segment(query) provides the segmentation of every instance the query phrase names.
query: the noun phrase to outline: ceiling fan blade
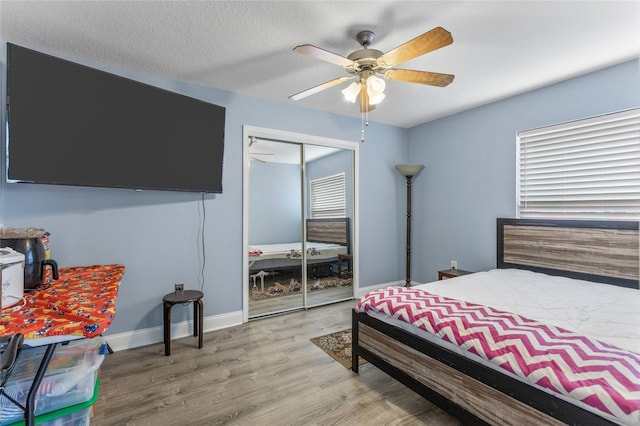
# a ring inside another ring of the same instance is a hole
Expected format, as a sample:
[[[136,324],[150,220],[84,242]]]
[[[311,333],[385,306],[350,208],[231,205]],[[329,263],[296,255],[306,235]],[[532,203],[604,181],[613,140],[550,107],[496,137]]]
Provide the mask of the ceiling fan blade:
[[[308,44],[296,46],[293,50],[294,52],[302,54],[326,61],[337,65],[345,67],[351,66],[355,63],[353,61],[347,58],[318,47]]]
[[[403,69],[391,69],[384,72],[384,78],[391,80],[415,83],[444,87],[450,84],[454,80],[455,76],[450,74],[437,73],[433,72],[419,71]]]
[[[296,94],[289,96],[289,99],[296,101],[324,90],[333,87],[346,81],[355,77],[350,77],[344,76],[346,77],[340,77],[321,84],[305,90]]]
[[[440,27],[437,27],[395,48],[378,58],[378,64],[385,68],[393,67],[401,63],[451,44],[453,40],[450,32]]]
[[[362,85],[361,88],[359,97],[360,105],[360,109],[361,113],[362,113],[374,110],[376,106],[371,104],[369,104],[369,98],[366,85]]]

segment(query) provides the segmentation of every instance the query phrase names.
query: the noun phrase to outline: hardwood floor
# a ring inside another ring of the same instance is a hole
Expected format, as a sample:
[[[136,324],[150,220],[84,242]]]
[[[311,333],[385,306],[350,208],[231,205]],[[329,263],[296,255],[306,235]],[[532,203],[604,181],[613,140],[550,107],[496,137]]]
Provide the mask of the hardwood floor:
[[[358,375],[345,368],[308,340],[313,337],[351,327],[351,309],[356,302],[351,301],[254,321],[232,328],[206,333],[202,350],[197,348],[197,337],[190,337],[172,340],[172,356],[165,357],[162,343],[109,354],[101,367],[101,388],[91,421],[92,425],[351,425],[365,424],[406,425],[458,425],[459,422],[370,364],[362,365]]]

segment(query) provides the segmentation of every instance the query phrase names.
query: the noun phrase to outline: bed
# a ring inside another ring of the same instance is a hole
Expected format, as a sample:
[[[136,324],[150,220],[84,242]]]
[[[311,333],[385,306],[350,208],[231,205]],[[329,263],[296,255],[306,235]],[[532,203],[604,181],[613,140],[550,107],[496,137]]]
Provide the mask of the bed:
[[[466,423],[477,424],[547,425],[564,424],[600,425],[609,424],[640,424],[640,337],[638,324],[640,316],[638,221],[574,221],[497,219],[497,266],[495,270],[409,288],[393,287],[367,293],[353,311],[353,372],[358,372],[360,356]],[[603,389],[613,383],[613,390],[588,392],[591,377],[579,369],[572,371],[578,378],[567,375],[566,368],[580,363],[566,356],[577,347],[582,348],[593,372],[603,370]],[[543,327],[544,341],[525,362],[512,353],[526,347],[527,335],[535,335],[534,343]],[[580,315],[565,315],[566,305],[586,303]],[[422,310],[418,316],[406,310],[404,303],[418,305]],[[507,330],[514,324],[518,337],[496,333],[496,329]],[[583,328],[580,319],[593,319],[596,325]],[[496,276],[506,276],[507,287],[501,287]],[[491,299],[490,293],[502,294],[502,303]],[[486,340],[480,331],[485,326],[490,332]],[[538,308],[546,306],[553,308],[542,315]],[[487,341],[502,343],[501,348],[492,347]],[[426,328],[416,326],[416,319],[423,320]],[[613,313],[600,311],[613,304]],[[501,321],[500,328],[486,321]],[[605,355],[608,362],[593,361]],[[553,359],[544,361],[550,353]]]
[[[309,265],[337,261],[338,255],[350,253],[350,235],[349,218],[333,218],[329,219],[306,219],[306,263]],[[293,242],[289,243],[271,244],[249,245],[249,266],[250,274],[254,274],[260,271],[274,270],[278,269],[300,267],[302,256],[302,242]]]

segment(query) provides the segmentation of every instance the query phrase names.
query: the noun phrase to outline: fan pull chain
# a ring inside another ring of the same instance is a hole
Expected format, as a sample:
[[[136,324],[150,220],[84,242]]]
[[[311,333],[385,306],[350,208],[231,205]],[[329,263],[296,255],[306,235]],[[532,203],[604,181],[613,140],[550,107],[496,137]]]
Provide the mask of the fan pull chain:
[[[369,126],[368,119],[368,115],[369,111],[368,108],[368,104],[364,112],[362,112],[361,115],[361,143],[364,143],[365,139],[365,133],[364,128]]]

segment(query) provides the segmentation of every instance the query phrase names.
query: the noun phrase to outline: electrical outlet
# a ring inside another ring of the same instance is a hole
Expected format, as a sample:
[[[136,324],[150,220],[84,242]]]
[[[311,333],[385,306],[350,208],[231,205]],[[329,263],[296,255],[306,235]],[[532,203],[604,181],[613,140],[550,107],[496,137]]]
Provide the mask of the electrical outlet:
[[[179,294],[184,292],[184,284],[182,283],[176,283],[175,286],[175,292]]]
[[[452,260],[450,264],[451,269],[457,269],[457,261],[453,260]]]

